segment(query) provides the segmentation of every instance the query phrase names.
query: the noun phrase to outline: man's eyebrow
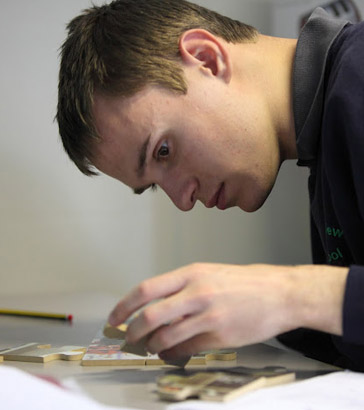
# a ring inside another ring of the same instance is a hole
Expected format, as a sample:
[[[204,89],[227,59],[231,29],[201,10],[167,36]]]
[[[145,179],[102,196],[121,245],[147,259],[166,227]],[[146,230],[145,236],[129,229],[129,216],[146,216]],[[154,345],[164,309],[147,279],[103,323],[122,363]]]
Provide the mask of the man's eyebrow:
[[[150,187],[141,187],[133,189],[134,194],[139,195],[141,195],[144,191],[148,189]]]
[[[150,188],[151,188],[153,192],[154,191],[158,188],[157,187],[155,184],[152,184],[150,185],[138,188],[133,189],[134,194],[140,195],[145,191]]]
[[[138,157],[138,161],[137,174],[139,178],[143,176],[145,170],[147,154],[148,148],[150,143],[151,135],[148,136],[148,137],[141,147],[139,151]]]

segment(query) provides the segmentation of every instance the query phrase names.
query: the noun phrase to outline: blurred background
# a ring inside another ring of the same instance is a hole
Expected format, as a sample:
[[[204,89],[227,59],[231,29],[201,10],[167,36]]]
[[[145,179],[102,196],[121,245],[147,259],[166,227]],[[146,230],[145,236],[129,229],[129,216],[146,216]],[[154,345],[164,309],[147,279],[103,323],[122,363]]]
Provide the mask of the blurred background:
[[[90,178],[82,175],[64,153],[58,135],[58,128],[54,118],[56,114],[59,48],[65,38],[67,22],[92,4],[90,0],[64,0],[60,1],[38,0],[2,0],[0,4],[0,86],[2,97],[0,103],[0,305],[2,295],[96,290],[121,295],[143,279],[195,261],[245,264],[257,262],[287,264],[310,263],[309,223],[306,169],[297,167],[294,160],[284,164],[274,190],[263,208],[254,214],[247,214],[238,209],[230,209],[226,211],[208,210],[198,203],[190,213],[179,212],[161,191],[145,194],[141,197],[133,195],[130,189],[105,176]],[[301,25],[307,15],[318,5],[325,5],[333,15],[347,15],[351,18],[356,13],[350,1],[282,0],[198,0],[197,3],[255,26],[264,34],[291,37],[297,37]],[[364,0],[356,0],[359,12],[364,12]],[[99,6],[103,1],[93,0]]]

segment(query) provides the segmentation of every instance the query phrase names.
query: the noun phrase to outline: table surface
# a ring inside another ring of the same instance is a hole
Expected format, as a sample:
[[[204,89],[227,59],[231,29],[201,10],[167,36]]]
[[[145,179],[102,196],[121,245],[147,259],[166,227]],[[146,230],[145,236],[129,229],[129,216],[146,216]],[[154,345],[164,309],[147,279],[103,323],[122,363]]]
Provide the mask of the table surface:
[[[108,314],[119,299],[106,293],[86,293],[10,296],[0,296],[0,308],[46,311],[73,314],[74,318],[72,323],[51,320],[27,318],[0,316],[0,349],[4,349],[15,345],[34,342],[55,346],[72,345],[88,346],[99,330],[104,324]],[[90,396],[99,402],[110,405],[141,409],[165,409],[169,403],[159,401],[155,391],[155,378],[171,370],[172,366],[150,366],[136,367],[106,366],[84,367],[78,362],[55,361],[44,364],[6,361],[1,366],[13,366],[34,374],[45,374],[63,380],[72,379]],[[317,361],[306,358],[298,353],[276,347],[273,342],[269,342],[245,347],[238,349],[238,360],[227,365],[234,366],[261,367],[270,366],[282,366],[295,371],[300,378],[304,378],[320,372],[333,370],[333,367]],[[209,362],[208,367],[215,367],[222,366],[220,362]],[[203,369],[204,366],[190,366],[195,369]]]

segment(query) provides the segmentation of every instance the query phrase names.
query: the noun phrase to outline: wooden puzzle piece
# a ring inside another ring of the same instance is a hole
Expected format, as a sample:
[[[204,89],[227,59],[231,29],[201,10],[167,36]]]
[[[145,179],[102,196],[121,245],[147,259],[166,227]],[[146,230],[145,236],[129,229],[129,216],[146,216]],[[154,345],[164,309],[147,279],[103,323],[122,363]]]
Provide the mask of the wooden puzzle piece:
[[[116,327],[111,326],[107,323],[104,328],[103,333],[107,338],[112,339],[116,339],[123,340],[123,343],[121,343],[120,348],[123,352],[141,356],[146,357],[149,355],[145,346],[146,338],[143,338],[135,344],[128,344],[125,340],[126,333],[128,325],[124,323]]]
[[[129,344],[124,340],[125,338],[128,325],[124,323],[116,327],[106,324],[104,328],[103,333],[107,338],[123,340],[123,341],[120,345],[120,350],[125,353],[145,357],[145,365],[161,365],[168,364],[180,367],[184,367],[190,361],[190,357],[185,358],[166,362],[159,358],[158,355],[153,355],[148,352],[146,348],[146,337],[141,339],[137,343],[133,344]]]
[[[175,401],[179,401],[184,400],[190,397],[197,396],[200,391],[207,385],[213,382],[217,377],[217,373],[207,373],[201,372],[195,374],[191,376],[187,376],[169,375],[163,376],[157,379],[157,391],[159,396],[162,400]]]
[[[269,377],[253,373],[241,374],[225,372],[221,372],[217,378],[201,390],[198,396],[201,400],[216,401],[227,401],[259,388],[279,385],[291,382],[295,380],[295,372],[286,371],[274,375],[270,373]]]
[[[227,401],[250,391],[260,388],[290,382],[295,380],[295,373],[288,371],[280,371],[279,373],[265,372],[254,372],[255,368],[250,370],[247,367],[245,372],[241,373],[227,371],[199,372],[188,375],[167,375],[160,377],[157,381],[157,390],[161,399],[172,401],[177,401],[184,400],[191,397],[197,397],[203,400],[216,401]],[[264,376],[261,374],[269,374],[269,376]]]
[[[205,356],[205,361],[233,361],[237,359],[237,355],[236,351],[222,350],[213,350],[201,354]]]
[[[201,400],[216,401],[227,401],[235,398],[241,395],[263,387],[265,387],[265,378],[251,375],[239,375],[222,373],[218,373],[216,379],[201,389],[198,396]]]
[[[51,347],[51,345],[41,345],[38,343],[30,343],[24,345],[1,351],[0,356],[7,361],[19,361],[28,362],[45,363],[50,361],[59,360],[74,361],[81,360],[86,350],[86,347],[76,346]]]
[[[146,359],[144,357],[124,352],[120,350],[120,345],[123,341],[122,340],[105,338],[99,333],[97,337],[91,343],[81,361],[81,366],[145,366]]]
[[[135,344],[129,344],[124,340],[125,338],[128,325],[125,323],[115,327],[114,327],[107,323],[104,328],[103,333],[107,338],[123,340],[120,346],[120,348],[123,352],[146,357],[146,365],[159,365],[168,364],[180,367],[184,367],[188,364],[206,364],[206,362],[216,360],[227,361],[236,360],[236,352],[228,351],[212,351],[193,356],[166,362],[158,358],[158,356],[149,354],[145,346],[146,338],[143,338]]]
[[[99,334],[94,340],[87,351],[82,361],[82,365],[131,365],[172,365],[182,367],[188,364],[199,365],[205,365],[209,361],[217,360],[222,361],[232,361],[236,360],[237,355],[235,351],[225,351],[221,350],[204,352],[189,358],[180,359],[166,362],[159,358],[158,355],[147,352],[145,345],[145,338],[135,344],[128,344],[124,341],[128,325],[124,323],[114,328],[108,324],[106,324],[101,335]],[[119,344],[119,351],[116,349]]]
[[[124,352],[145,357],[145,365],[162,365],[167,364],[180,367],[185,367],[191,358],[189,357],[184,358],[176,360],[164,361],[157,356],[159,355],[153,355],[148,352],[145,345],[146,341],[146,337],[140,340],[135,344],[129,344],[125,341],[120,345],[120,349]],[[106,337],[111,338],[115,338],[121,340],[125,339],[127,329],[128,325],[125,323],[115,327],[112,326],[107,323],[104,328],[103,333]]]
[[[125,322],[117,326],[112,326],[108,323],[106,323],[103,330],[103,334],[107,337],[111,339],[124,339],[127,331],[128,326]]]
[[[166,363],[158,357],[159,356],[148,353],[144,356],[137,355],[127,352],[121,351],[119,346],[123,345],[124,341],[120,339],[110,339],[102,336],[101,332],[99,332],[96,338],[92,342],[86,352],[81,362],[81,365],[86,366],[135,366],[158,365],[162,365]]]
[[[159,396],[162,400],[175,401],[179,401],[193,397],[197,397],[203,400],[226,401],[235,397],[241,394],[264,386],[264,377],[260,377],[251,375],[243,375],[230,374],[219,372],[199,372],[189,376],[176,376],[171,375],[163,376],[157,380],[157,391]]]

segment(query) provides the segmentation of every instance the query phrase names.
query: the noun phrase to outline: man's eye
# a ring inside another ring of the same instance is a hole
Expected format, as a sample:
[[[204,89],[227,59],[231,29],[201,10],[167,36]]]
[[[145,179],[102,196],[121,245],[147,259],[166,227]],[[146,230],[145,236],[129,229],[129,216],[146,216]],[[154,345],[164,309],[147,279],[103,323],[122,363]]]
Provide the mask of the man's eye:
[[[169,153],[169,147],[167,142],[164,142],[161,146],[158,151],[158,159],[168,157]]]

